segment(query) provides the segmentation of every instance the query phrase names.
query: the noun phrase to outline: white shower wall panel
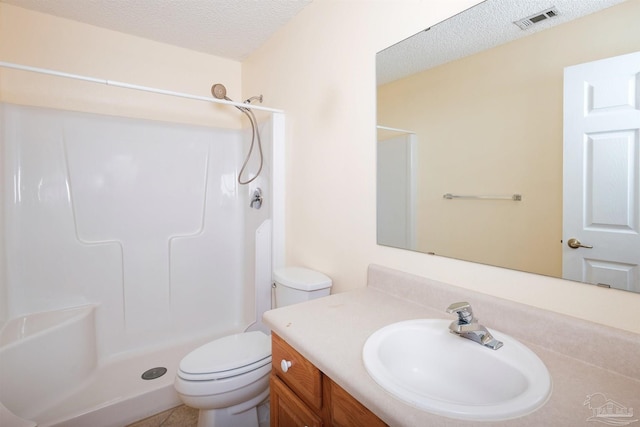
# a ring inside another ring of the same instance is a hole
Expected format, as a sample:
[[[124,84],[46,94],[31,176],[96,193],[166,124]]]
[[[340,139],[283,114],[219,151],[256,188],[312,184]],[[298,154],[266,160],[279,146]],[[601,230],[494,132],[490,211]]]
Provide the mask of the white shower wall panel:
[[[8,311],[8,299],[6,281],[6,268],[5,245],[0,242],[0,325],[3,325],[7,321],[9,316]],[[0,189],[2,189],[2,194],[6,194],[7,192],[5,171],[6,167],[5,161],[6,157],[5,150],[5,135],[0,127]],[[4,197],[0,197],[0,234],[5,235],[7,228],[5,220],[5,202]],[[4,104],[0,103],[0,123],[4,123]]]
[[[249,209],[245,217],[244,247],[249,254],[253,254],[254,262],[249,264],[246,269],[245,288],[247,294],[255,294],[255,298],[245,298],[244,302],[245,312],[257,313],[252,320],[257,323],[251,326],[251,330],[261,330],[266,333],[270,333],[270,329],[261,323],[261,312],[271,309],[272,243],[272,223],[270,214],[273,210],[273,189],[271,183],[273,158],[272,154],[273,136],[273,122],[271,120],[260,123],[259,128],[260,132],[263,158],[261,174],[250,183],[242,187],[248,198],[259,188],[262,193],[263,200],[260,209]],[[253,178],[260,165],[258,150],[254,145],[254,152],[247,163],[247,173],[242,179]],[[247,149],[247,144],[245,144],[245,156]],[[250,135],[244,138],[250,140]]]
[[[5,107],[5,155],[7,190],[4,194],[7,226],[4,238],[7,261],[7,281],[10,317],[88,303],[86,290],[89,286],[99,293],[100,301],[107,300],[117,290],[112,284],[117,282],[122,275],[115,264],[110,268],[104,268],[110,260],[119,259],[121,251],[117,245],[81,245],[76,238],[63,146],[63,117],[42,110],[18,108],[10,105]],[[101,267],[101,274],[87,274]]]
[[[236,169],[241,162],[241,135],[239,131],[225,130],[5,105],[5,139],[10,192],[5,193],[8,224],[12,225],[5,239],[8,264],[7,288],[10,316],[67,307],[89,302],[99,304],[96,315],[99,354],[104,356],[204,335],[218,334],[241,329],[248,316],[243,304],[245,289],[244,267],[245,199],[240,195],[235,180]]]

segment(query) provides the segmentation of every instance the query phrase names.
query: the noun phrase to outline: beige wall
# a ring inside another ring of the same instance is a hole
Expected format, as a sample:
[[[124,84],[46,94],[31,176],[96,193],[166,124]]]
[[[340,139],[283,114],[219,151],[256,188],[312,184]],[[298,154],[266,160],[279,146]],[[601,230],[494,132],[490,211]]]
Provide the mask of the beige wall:
[[[0,60],[30,66],[52,69],[57,71],[211,97],[210,88],[214,83],[225,83],[231,98],[241,94],[241,63],[152,41],[0,3]],[[202,125],[239,128],[241,122],[236,110],[215,104],[143,92],[4,68],[0,68],[0,101],[19,104],[170,121]]]
[[[243,64],[243,88],[246,94],[262,91],[269,102],[287,112],[287,262],[322,270],[334,279],[336,293],[365,285],[367,264],[375,263],[438,279],[490,294],[633,331],[640,332],[640,295],[608,290],[561,280],[421,254],[376,245],[375,190],[376,93],[375,84],[375,52],[477,2],[473,1],[355,1],[315,0]]]
[[[640,13],[640,1],[622,4],[572,22],[382,86],[378,88],[378,124],[415,131],[418,139],[419,166],[418,193],[418,250],[558,277],[562,276],[562,164],[563,132],[562,115],[563,69],[568,66],[640,50],[640,31],[630,31]],[[518,203],[499,201],[446,201],[441,196],[448,192],[462,194],[523,194],[523,201]]]
[[[478,0],[431,0],[427,2],[380,0],[315,0],[242,65],[238,63],[16,8],[0,3],[0,60],[20,63],[173,90],[207,95],[212,83],[225,82],[232,98],[263,92],[266,105],[286,109],[287,124],[287,262],[323,270],[334,279],[336,292],[365,286],[367,264],[376,263],[457,284],[469,288],[634,331],[640,332],[640,295],[605,290],[548,278],[378,246],[375,240],[375,52],[478,2]],[[0,100],[11,102],[201,124],[238,123],[237,115],[210,105],[153,95],[35,75],[28,77],[0,67]]]

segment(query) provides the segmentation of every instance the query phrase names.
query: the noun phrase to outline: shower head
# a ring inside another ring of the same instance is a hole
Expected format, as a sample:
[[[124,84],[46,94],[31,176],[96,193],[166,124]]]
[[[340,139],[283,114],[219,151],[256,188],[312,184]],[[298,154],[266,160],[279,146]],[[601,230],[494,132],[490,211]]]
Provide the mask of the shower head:
[[[223,99],[229,101],[233,101],[225,95],[227,95],[226,87],[222,84],[218,83],[219,84],[214,84],[211,88],[211,92],[214,97],[218,99]],[[244,101],[244,103],[249,104],[253,101],[258,100],[261,104],[263,101],[263,95],[254,96]],[[241,107],[236,107],[238,108],[242,110]]]
[[[260,135],[256,118],[250,107],[233,105],[239,110],[248,117],[252,128],[252,133],[251,144],[248,152],[237,178],[238,183],[242,185],[248,184],[256,179],[260,174],[263,167],[264,161]],[[243,181],[241,177],[251,157],[254,145],[254,140],[257,138],[260,157],[260,165],[257,171],[253,177],[245,181]],[[214,98],[229,101],[233,101],[226,96],[227,92],[224,85],[219,83],[213,85],[211,88],[211,92]],[[262,104],[263,99],[262,95],[249,98],[243,104],[250,104],[252,101],[257,100]],[[254,207],[254,202],[252,201],[250,206]]]
[[[225,85],[217,83],[219,84],[214,84],[211,88],[211,92],[214,97],[218,99],[223,99],[228,101],[232,101],[226,95],[226,90]]]

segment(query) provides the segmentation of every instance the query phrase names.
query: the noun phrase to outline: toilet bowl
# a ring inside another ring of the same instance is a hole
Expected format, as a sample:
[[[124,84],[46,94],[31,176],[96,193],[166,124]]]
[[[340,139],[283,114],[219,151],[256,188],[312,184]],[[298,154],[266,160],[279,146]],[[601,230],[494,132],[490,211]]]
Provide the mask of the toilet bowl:
[[[259,331],[254,331],[227,336],[208,343],[191,352],[180,362],[174,385],[180,397],[185,404],[200,409],[198,427],[226,426],[253,427],[258,426],[256,406],[268,398],[268,384],[271,367],[271,352],[270,337]]]
[[[271,371],[271,337],[260,331],[252,331],[227,336],[208,343],[194,350],[181,360],[175,379],[174,386],[181,400],[188,406],[199,409],[198,427],[259,427],[257,406],[266,401],[269,395],[269,375]],[[274,271],[274,306],[279,307],[329,295],[332,281],[324,274],[298,267],[291,267]]]

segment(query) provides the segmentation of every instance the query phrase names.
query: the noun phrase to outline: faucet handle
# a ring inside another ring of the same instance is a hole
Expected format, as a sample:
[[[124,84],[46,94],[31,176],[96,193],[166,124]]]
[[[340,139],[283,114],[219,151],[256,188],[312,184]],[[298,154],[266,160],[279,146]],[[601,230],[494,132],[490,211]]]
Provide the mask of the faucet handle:
[[[447,313],[456,313],[458,316],[458,322],[462,324],[469,324],[475,321],[473,314],[472,306],[467,302],[457,302],[452,304],[446,309]]]

